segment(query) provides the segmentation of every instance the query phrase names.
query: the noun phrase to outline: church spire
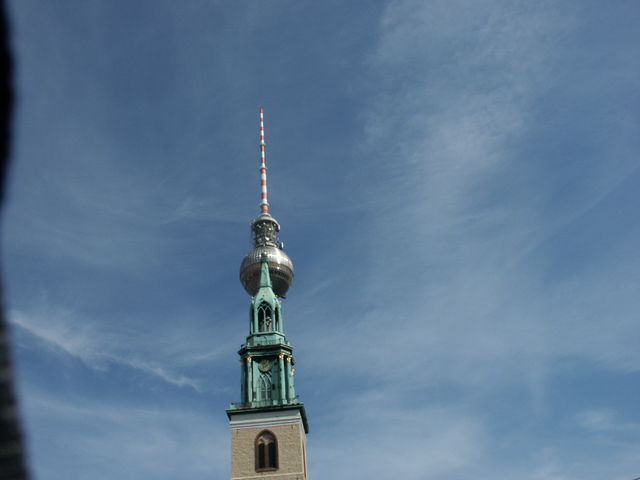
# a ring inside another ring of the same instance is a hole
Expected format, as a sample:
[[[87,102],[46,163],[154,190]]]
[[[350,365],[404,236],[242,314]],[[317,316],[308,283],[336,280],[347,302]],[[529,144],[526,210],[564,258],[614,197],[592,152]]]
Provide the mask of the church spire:
[[[269,268],[267,260],[267,255],[263,253],[261,257],[261,274],[260,278],[259,287],[261,289],[265,288],[272,289],[272,285],[270,276],[269,272]]]
[[[266,253],[261,256],[261,264],[259,288],[256,294],[251,300],[250,315],[250,335],[247,340],[247,346],[270,344],[284,344],[288,345],[284,336],[284,332],[282,320],[281,303],[273,292]]]

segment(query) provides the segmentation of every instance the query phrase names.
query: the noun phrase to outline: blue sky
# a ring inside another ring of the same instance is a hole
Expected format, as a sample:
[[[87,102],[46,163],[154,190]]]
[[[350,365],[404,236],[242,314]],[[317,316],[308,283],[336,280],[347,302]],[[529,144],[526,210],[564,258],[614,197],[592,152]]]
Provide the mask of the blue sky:
[[[224,409],[240,397],[237,349],[247,334],[248,299],[238,280],[238,267],[249,245],[249,222],[258,212],[258,107],[265,109],[271,211],[282,225],[281,238],[297,269],[284,309],[288,339],[296,346],[296,387],[308,410],[310,477],[320,480],[516,478],[528,480],[630,480],[640,475],[640,271],[638,207],[640,200],[640,28],[640,3],[633,1],[570,1],[558,2],[397,0],[388,2],[56,1],[10,1],[18,96],[9,197],[3,221],[3,258],[17,378],[32,469],[37,479],[220,479],[229,477],[229,430]]]

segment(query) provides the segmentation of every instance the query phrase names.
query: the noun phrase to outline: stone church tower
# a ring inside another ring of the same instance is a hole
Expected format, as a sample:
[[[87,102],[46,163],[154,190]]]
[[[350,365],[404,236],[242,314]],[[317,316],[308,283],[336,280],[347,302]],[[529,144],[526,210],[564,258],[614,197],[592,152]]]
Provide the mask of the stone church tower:
[[[252,296],[249,312],[249,335],[239,351],[241,366],[241,402],[232,404],[227,411],[231,428],[231,480],[251,480],[267,477],[271,480],[307,480],[306,441],[308,426],[304,405],[295,394],[293,348],[285,337],[282,310],[282,301],[293,279],[293,264],[284,251],[282,243],[278,241],[279,224],[269,213],[266,173],[263,111],[260,109],[261,186],[262,190],[261,213],[251,224],[254,248],[246,255],[241,265],[240,278],[245,290]]]

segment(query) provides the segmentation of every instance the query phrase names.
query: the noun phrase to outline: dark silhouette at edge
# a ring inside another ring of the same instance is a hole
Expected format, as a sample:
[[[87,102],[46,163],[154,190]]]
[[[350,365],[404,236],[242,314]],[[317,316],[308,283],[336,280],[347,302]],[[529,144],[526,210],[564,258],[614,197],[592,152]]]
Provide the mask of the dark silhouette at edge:
[[[0,280],[0,480],[27,480],[28,476],[25,464],[25,457],[16,401],[13,388],[13,380],[8,335],[4,307],[4,300],[1,279]],[[8,22],[4,0],[0,0],[0,210],[4,205],[6,180],[9,162],[11,134],[11,122],[13,103],[12,78],[12,59],[10,51]]]

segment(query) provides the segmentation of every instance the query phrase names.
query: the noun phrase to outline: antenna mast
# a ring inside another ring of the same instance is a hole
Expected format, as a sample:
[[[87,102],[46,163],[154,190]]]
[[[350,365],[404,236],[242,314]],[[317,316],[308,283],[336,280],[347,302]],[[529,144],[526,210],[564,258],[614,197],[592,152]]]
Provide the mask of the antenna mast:
[[[262,213],[268,213],[269,211],[268,195],[267,190],[267,170],[265,160],[265,152],[264,129],[264,112],[261,106],[259,111],[260,117],[260,151],[261,159],[260,169],[261,191],[261,200],[260,207]]]

